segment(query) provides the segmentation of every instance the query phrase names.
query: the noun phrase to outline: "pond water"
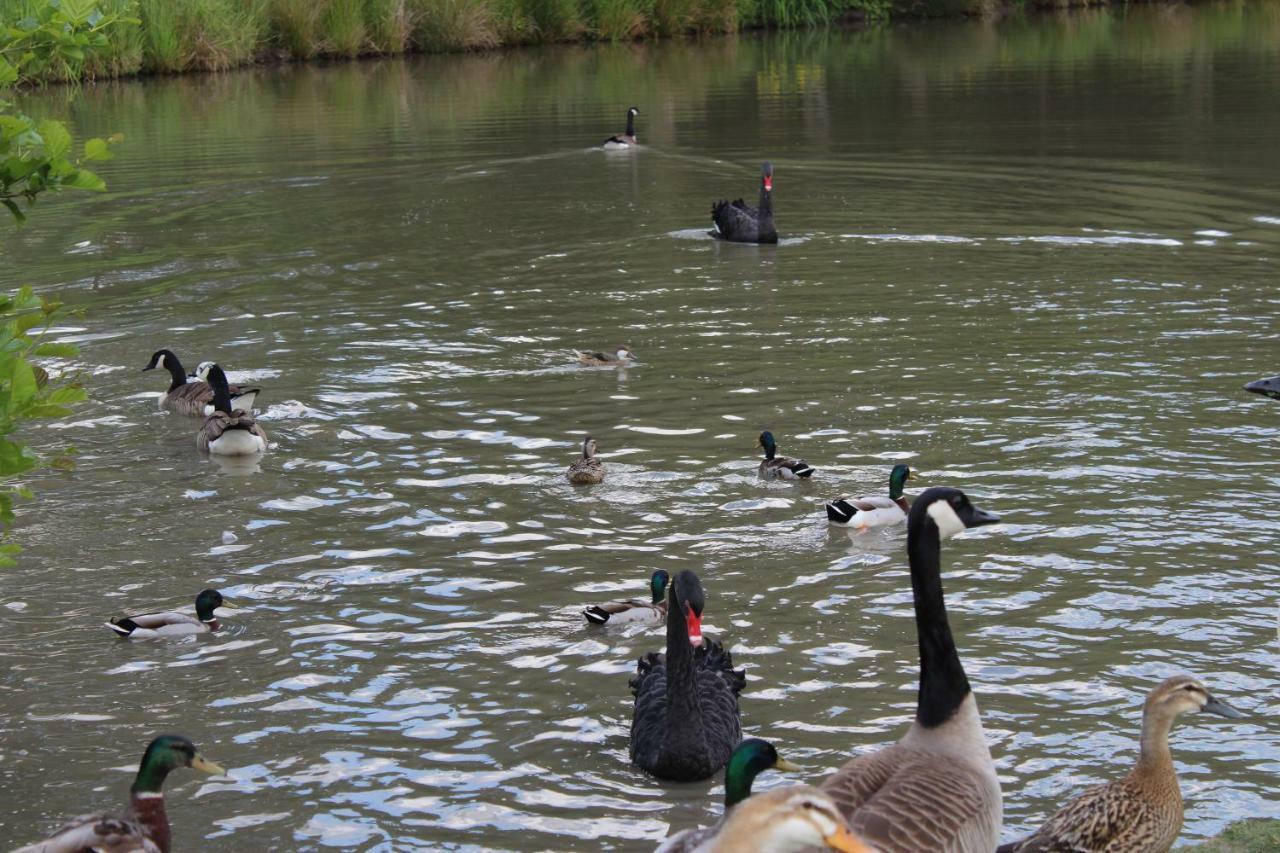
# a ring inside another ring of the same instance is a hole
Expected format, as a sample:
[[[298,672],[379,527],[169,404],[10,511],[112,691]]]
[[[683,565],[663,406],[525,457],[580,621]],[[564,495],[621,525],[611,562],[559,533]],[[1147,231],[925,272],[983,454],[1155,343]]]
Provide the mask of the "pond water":
[[[1245,815],[1277,815],[1277,521],[1280,408],[1240,385],[1279,372],[1277,262],[1280,252],[1280,5],[1226,3],[1003,21],[899,25],[888,29],[294,67],[36,93],[23,107],[69,120],[78,138],[121,130],[128,138],[102,172],[113,192],[43,202],[24,231],[3,230],[4,287],[26,282],[83,310],[58,335],[78,342],[91,405],[32,434],[38,444],[78,448],[77,470],[39,476],[16,535],[26,552],[3,576],[0,644],[0,847],[36,839],[66,816],[121,804],[140,753],[155,732],[181,731],[231,771],[228,779],[175,774],[167,788],[177,849],[638,850],[720,813],[721,784],[663,785],[628,764],[629,674],[662,629],[602,632],[581,625],[581,605],[643,590],[651,570],[696,568],[708,592],[707,625],[750,676],[741,704],[745,731],[773,740],[815,782],[854,751],[895,740],[914,713],[917,660],[902,528],[854,538],[826,529],[823,498],[882,490],[897,460],[921,470],[912,486],[955,485],[1005,520],[944,547],[948,607],[1004,786],[1007,839],[1031,828],[1074,791],[1124,772],[1134,756],[1143,694],[1167,674],[1193,672],[1249,719],[1184,718],[1172,737],[1187,808],[1184,843]],[[191,420],[156,412],[162,377],[139,370],[161,346],[262,385],[262,421],[275,445],[250,474],[199,457]],[[235,600],[221,635],[168,643],[118,642],[100,625],[110,616],[189,603],[207,585]],[[772,160],[780,246],[722,245],[705,236],[713,198],[754,194],[761,160]],[[757,481],[754,438],[765,427],[819,472],[800,485]],[[610,472],[603,486],[574,489],[561,477],[586,432],[598,439]],[[570,348],[631,344],[642,363],[625,371],[575,367]],[[620,156],[597,148],[634,103],[643,147]]]

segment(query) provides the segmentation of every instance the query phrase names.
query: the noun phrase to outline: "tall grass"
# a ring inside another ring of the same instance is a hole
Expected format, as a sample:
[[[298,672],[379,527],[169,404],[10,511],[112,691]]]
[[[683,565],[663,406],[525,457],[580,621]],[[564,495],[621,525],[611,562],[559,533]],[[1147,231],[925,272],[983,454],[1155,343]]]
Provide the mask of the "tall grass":
[[[405,0],[365,0],[364,11],[364,19],[368,30],[370,50],[378,53],[394,54],[406,51],[409,47],[409,40],[412,29],[409,9]]]
[[[636,39],[644,35],[647,26],[647,22],[640,0],[589,0],[586,4],[586,12],[592,35],[596,38],[613,42]]]
[[[321,18],[328,4],[322,0],[271,0],[268,12],[271,26],[278,44],[292,56],[299,59],[307,59],[321,53]],[[185,2],[185,0],[170,0],[170,2]],[[155,0],[162,3],[167,0]]]
[[[321,22],[324,33],[324,44],[327,53],[346,58],[354,57],[364,52],[366,47],[366,33],[364,17],[364,3],[360,0],[328,0]]]
[[[412,0],[411,10],[413,23],[412,42],[417,49],[427,52],[449,52],[493,48],[501,44],[489,3],[484,0]]]
[[[583,29],[578,7],[577,0],[523,0],[523,10],[532,23],[535,33],[540,41],[562,41],[569,40],[580,35]]]

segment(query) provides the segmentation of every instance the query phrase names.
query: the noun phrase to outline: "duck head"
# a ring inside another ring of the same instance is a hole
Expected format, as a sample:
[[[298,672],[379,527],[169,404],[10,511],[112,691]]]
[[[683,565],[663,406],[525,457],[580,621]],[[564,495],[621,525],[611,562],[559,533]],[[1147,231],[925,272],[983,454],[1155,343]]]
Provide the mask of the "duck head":
[[[889,480],[890,488],[890,497],[895,500],[902,495],[907,480],[916,478],[919,472],[904,464],[897,464],[892,468]]]
[[[678,608],[684,618],[690,643],[695,647],[702,645],[703,639],[701,629],[701,625],[705,602],[703,589],[697,575],[692,570],[684,570],[678,573],[671,588],[671,607]]]
[[[670,582],[670,577],[667,571],[659,569],[653,572],[650,583],[653,604],[659,603],[665,599],[667,587]]]
[[[1204,712],[1230,718],[1241,718],[1247,716],[1225,702],[1214,697],[1200,681],[1189,675],[1181,674],[1168,678],[1149,693],[1144,706],[1144,713],[1156,712],[1170,720],[1186,713]]]
[[[598,451],[598,445],[595,439],[589,436],[584,438],[582,447],[583,457],[584,459],[588,459],[594,457]]]
[[[636,357],[629,347],[620,345],[615,352],[615,357],[618,361],[625,362],[633,362],[637,360]]]
[[[777,451],[777,447],[775,439],[771,432],[766,430],[762,432],[758,438],[757,447],[763,448],[767,459],[773,459]]]
[[[198,618],[205,623],[212,623],[217,621],[213,611],[217,608],[224,606],[226,602],[220,592],[214,589],[205,589],[198,594],[195,604]]]
[[[807,786],[798,786],[777,789],[752,797],[739,805],[729,814],[716,838],[715,850],[767,850],[773,853],[787,853],[815,849],[830,849],[853,853],[873,853],[872,849],[852,833],[835,804],[826,794]]]
[[[162,735],[154,739],[148,746],[143,756],[131,791],[136,794],[159,793],[168,774],[177,768],[191,768],[215,775],[224,775],[226,771],[220,766],[202,757],[189,739],[179,735]]]
[[[734,750],[725,766],[725,807],[726,811],[751,795],[752,784],[756,776],[763,771],[773,769],[781,771],[800,771],[799,767],[783,759],[772,744],[759,738],[748,738],[740,743]]]
[[[1251,382],[1244,386],[1245,390],[1259,394],[1274,399],[1280,399],[1280,376],[1267,379],[1262,379]]]
[[[996,523],[1000,520],[998,516],[976,508],[962,491],[948,487],[935,487],[927,490],[918,497],[912,507],[909,519],[909,527],[914,527],[913,520],[918,524],[924,514],[937,526],[940,539],[946,539],[966,529]]]

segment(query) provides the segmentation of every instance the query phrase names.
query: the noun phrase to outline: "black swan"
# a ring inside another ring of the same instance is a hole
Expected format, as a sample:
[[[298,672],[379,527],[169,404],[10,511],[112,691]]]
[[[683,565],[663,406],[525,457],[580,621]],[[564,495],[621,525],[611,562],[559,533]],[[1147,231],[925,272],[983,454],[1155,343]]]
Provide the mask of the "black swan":
[[[742,737],[737,696],[745,685],[745,672],[733,670],[731,655],[716,642],[701,637],[701,622],[704,605],[703,590],[696,573],[684,569],[669,587],[666,654],[650,653],[639,660],[637,673],[629,682],[635,699],[630,750],[634,764],[664,780],[687,782],[708,779],[725,764]]]
[[[632,106],[628,109],[627,114],[626,130],[623,134],[610,136],[602,145],[607,149],[614,149],[627,148],[637,145],[637,140],[635,132],[635,118],[639,112],[637,107]]]
[[[777,243],[778,238],[773,218],[772,192],[772,164],[766,161],[761,168],[761,184],[758,208],[751,208],[741,198],[731,202],[722,199],[714,202],[711,213],[716,229],[712,235],[728,241],[752,243]]]

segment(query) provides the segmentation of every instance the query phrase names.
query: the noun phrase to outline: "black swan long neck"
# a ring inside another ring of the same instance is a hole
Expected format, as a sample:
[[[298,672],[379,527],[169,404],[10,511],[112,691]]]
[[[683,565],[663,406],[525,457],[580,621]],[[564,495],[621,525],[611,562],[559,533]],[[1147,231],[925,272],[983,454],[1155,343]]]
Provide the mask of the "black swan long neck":
[[[971,690],[956,648],[946,614],[940,568],[940,535],[938,527],[921,506],[909,518],[908,551],[917,626],[921,676],[918,695],[917,722],[928,728],[943,724],[953,715]]]
[[[662,750],[669,755],[688,754],[705,750],[702,710],[698,700],[696,685],[695,653],[689,638],[683,603],[677,596],[673,587],[669,600],[667,619],[666,663],[667,669],[666,697],[667,701],[667,723]]]

